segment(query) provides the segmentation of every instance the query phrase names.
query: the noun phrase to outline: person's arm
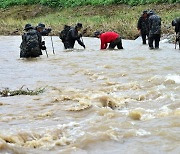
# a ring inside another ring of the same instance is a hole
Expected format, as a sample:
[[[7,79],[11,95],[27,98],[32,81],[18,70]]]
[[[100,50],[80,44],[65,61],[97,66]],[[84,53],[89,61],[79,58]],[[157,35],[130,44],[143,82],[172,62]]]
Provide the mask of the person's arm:
[[[26,34],[23,34],[22,37],[22,42],[26,42]]]
[[[79,44],[85,48],[85,47],[84,43],[79,39],[81,38],[78,38],[77,41]]]
[[[101,50],[108,48],[107,47],[107,43],[104,42],[104,39],[101,39]]]
[[[137,29],[140,30],[141,30],[141,17],[140,17],[137,24]]]
[[[149,17],[148,22],[149,26],[149,30],[151,30],[152,22],[151,17]]]
[[[48,29],[44,29],[41,33],[42,36],[48,36],[48,35],[51,31],[53,29],[50,28],[46,28]]]

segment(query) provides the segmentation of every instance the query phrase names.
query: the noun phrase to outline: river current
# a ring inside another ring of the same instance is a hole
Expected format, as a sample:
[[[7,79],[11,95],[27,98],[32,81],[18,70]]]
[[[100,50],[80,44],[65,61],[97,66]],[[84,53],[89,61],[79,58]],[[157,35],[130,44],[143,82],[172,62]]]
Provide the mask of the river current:
[[[161,42],[159,50],[149,50],[147,45],[142,45],[140,38],[136,40],[123,40],[123,50],[107,50],[103,51],[99,50],[100,46],[100,40],[93,38],[82,38],[86,46],[85,51],[77,42],[74,50],[64,50],[63,45],[59,38],[54,36],[53,40],[55,51],[55,55],[53,54],[50,37],[45,37],[49,56],[47,59],[45,51],[41,57],[32,59],[19,59],[19,47],[21,40],[21,36],[0,36],[0,90],[7,88],[14,90],[20,89],[21,87],[33,90],[39,88],[45,88],[44,92],[34,96],[24,95],[4,97],[0,97],[0,153],[5,154],[59,154],[63,153],[72,154],[142,154],[180,153],[180,59],[180,50],[174,49],[174,45]]]

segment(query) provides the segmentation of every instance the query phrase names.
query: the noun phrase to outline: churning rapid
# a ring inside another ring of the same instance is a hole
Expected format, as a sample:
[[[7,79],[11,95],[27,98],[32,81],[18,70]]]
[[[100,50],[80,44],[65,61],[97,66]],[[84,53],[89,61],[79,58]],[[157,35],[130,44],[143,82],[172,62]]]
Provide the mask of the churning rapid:
[[[124,154],[165,153],[180,153],[180,65],[180,50],[175,50],[174,45],[161,42],[159,50],[149,50],[147,45],[141,45],[141,39],[135,41],[123,40],[123,50],[100,51],[100,40],[93,38],[84,38],[84,43],[87,45],[85,50],[77,44],[74,51],[70,50],[64,51],[62,43],[58,37],[53,37],[54,45],[56,54],[53,56],[50,37],[45,37],[49,59],[44,52],[42,57],[31,59],[19,59],[19,47],[21,40],[21,36],[0,36],[0,90],[7,88],[14,90],[20,89],[22,86],[31,90],[39,88],[45,88],[44,92],[35,96],[24,95],[4,97],[0,97],[0,153],[17,154],[26,153],[41,154],[39,153],[48,154],[70,153],[81,154],[95,154],[108,153],[115,154],[120,153]]]

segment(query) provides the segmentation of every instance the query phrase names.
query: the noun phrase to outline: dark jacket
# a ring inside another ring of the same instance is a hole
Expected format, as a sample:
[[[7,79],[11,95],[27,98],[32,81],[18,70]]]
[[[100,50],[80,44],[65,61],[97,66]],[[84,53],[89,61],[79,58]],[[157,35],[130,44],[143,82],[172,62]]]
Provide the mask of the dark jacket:
[[[38,32],[42,35],[40,36],[48,36],[52,29],[50,28],[44,28],[42,32]],[[38,26],[37,26],[33,29],[37,30]]]
[[[175,26],[175,31],[176,33],[180,32],[180,17],[177,18],[172,21],[172,26]]]
[[[154,14],[150,16],[148,21],[149,23],[149,34],[150,36],[154,34],[161,34],[161,19],[158,15]]]
[[[78,34],[77,28],[75,27],[76,28],[72,27],[67,34],[66,41],[68,44],[68,48],[73,48],[76,40],[77,40],[78,43],[82,46],[84,46],[84,43],[80,40],[80,36]]]
[[[148,34],[149,33],[148,22],[148,18],[145,18],[141,16],[138,21],[137,27],[139,31],[140,30],[142,34]]]

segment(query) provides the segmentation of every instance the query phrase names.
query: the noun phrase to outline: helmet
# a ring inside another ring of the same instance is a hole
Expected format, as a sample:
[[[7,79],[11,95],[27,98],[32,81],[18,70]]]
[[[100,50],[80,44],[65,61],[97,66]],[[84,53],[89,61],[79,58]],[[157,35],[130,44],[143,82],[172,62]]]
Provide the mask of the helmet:
[[[33,28],[31,24],[26,24],[24,30],[34,29]]]
[[[39,23],[37,27],[38,28],[43,28],[44,29],[45,28],[45,24]]]

